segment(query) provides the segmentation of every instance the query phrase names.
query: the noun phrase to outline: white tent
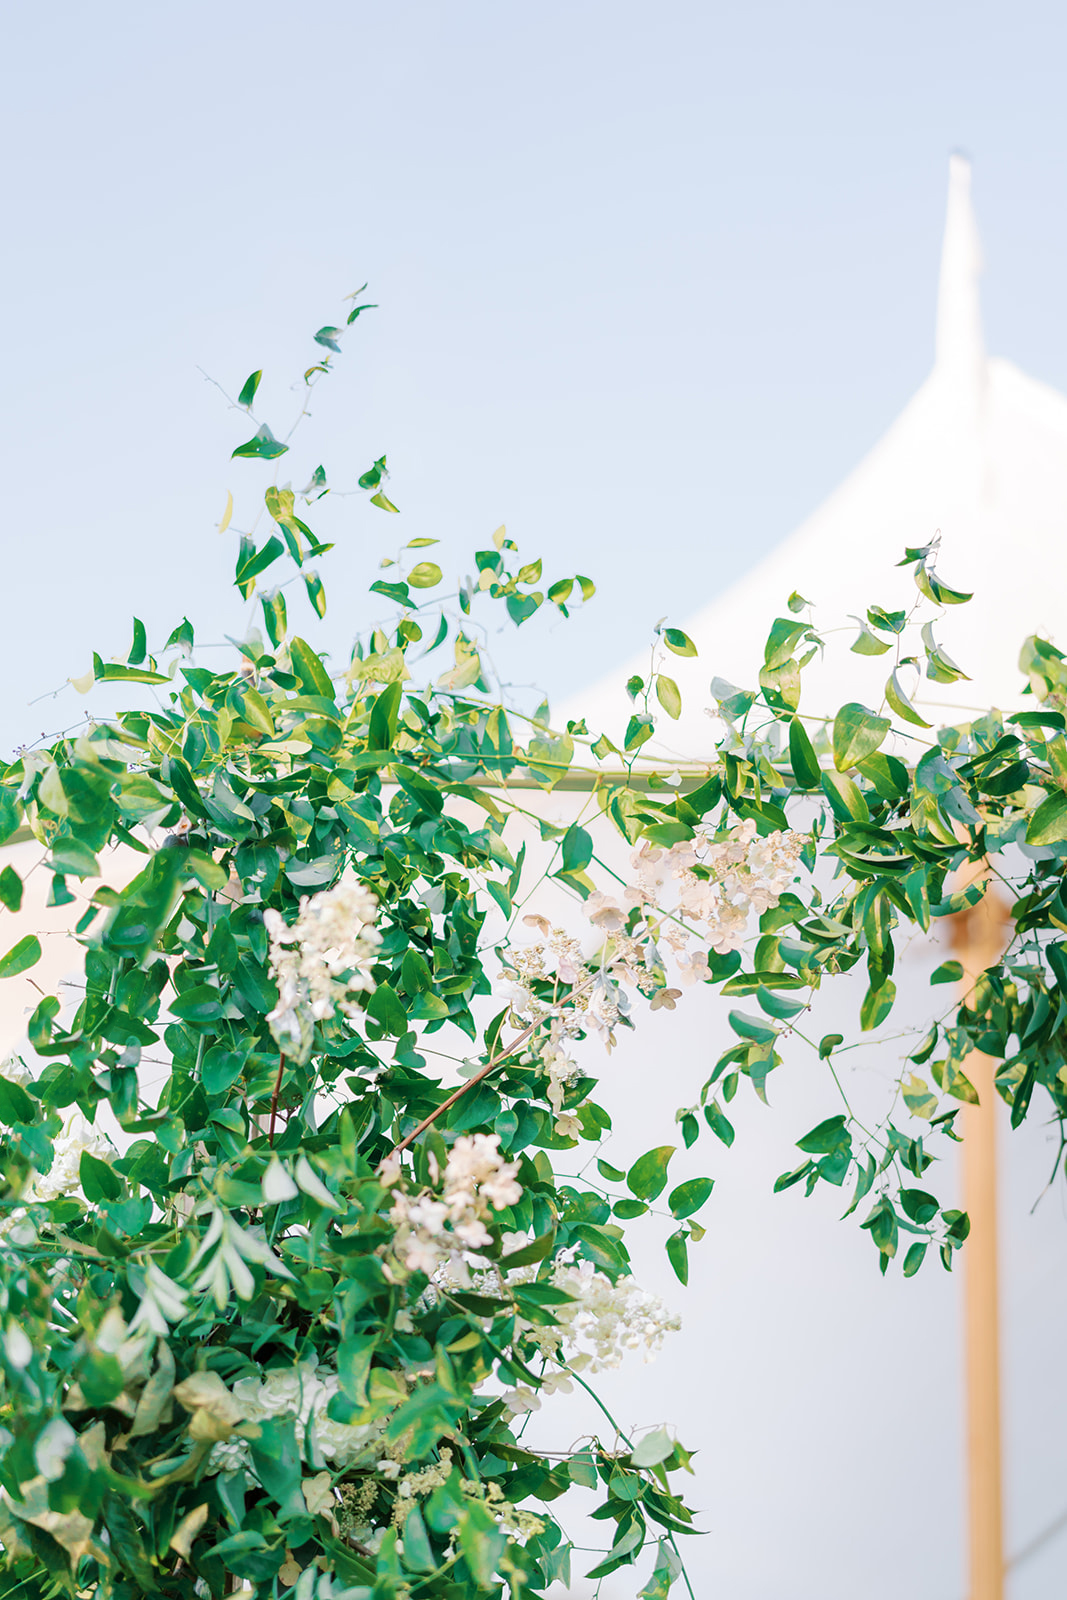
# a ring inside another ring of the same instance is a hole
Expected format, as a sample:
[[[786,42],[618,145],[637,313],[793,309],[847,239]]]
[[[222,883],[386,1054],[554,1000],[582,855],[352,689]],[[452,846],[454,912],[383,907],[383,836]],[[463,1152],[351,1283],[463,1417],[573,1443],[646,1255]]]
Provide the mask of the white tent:
[[[610,1386],[627,1422],[675,1421],[685,1442],[703,1451],[694,1502],[705,1508],[709,1537],[685,1545],[696,1593],[733,1600],[964,1600],[964,1423],[959,1276],[928,1262],[919,1278],[878,1279],[872,1248],[853,1220],[838,1222],[826,1196],[770,1195],[771,1181],[799,1160],[793,1141],[837,1108],[830,1084],[809,1055],[786,1061],[770,1082],[771,1112],[738,1094],[737,1143],[727,1153],[706,1135],[686,1158],[689,1171],[717,1177],[707,1239],[694,1251],[691,1288],[683,1297],[652,1247],[642,1251],[639,1273],[681,1306],[686,1328],[648,1374],[622,1374]],[[755,684],[763,640],[795,589],[812,601],[820,628],[852,627],[826,661],[806,672],[804,707],[825,713],[850,698],[877,707],[886,663],[847,650],[854,623],[872,601],[889,608],[915,598],[910,571],[896,569],[905,548],[943,536],[939,570],[972,604],[953,608],[937,631],[940,642],[972,680],[944,688],[923,681],[916,696],[932,723],[966,718],[968,706],[1013,705],[1021,688],[1018,647],[1028,632],[1067,637],[1067,400],[1004,361],[986,358],[978,306],[979,249],[966,161],[953,157],[932,375],[852,476],[793,534],[736,584],[683,624],[700,656],[694,662],[668,658],[686,709],[651,748],[693,761],[711,755],[708,681],[713,673],[741,685]],[[1040,1126],[1001,1133],[1001,1288],[1009,1600],[1041,1600],[1061,1589],[1067,1529],[1048,1535],[1067,1507],[1067,1398],[1053,1377],[1067,1330],[1067,1227],[1062,1183],[1030,1215],[1051,1171],[1057,1142]],[[730,1042],[723,1005],[712,994],[687,995],[674,1015],[647,1020],[600,1074],[613,1080],[605,1100],[626,1104],[615,1125],[622,1154],[673,1137],[667,1132],[675,1107],[691,1102],[718,1053]],[[910,1023],[935,1010],[926,980],[947,950],[913,943],[900,964],[898,1009]],[[647,671],[647,654],[577,699],[566,710],[616,734],[630,709],[622,687],[630,671]],[[901,1046],[865,1047],[851,1057],[849,1093],[884,1104],[886,1085],[900,1070]],[[813,1029],[858,1037],[858,994],[846,984],[822,997]],[[959,1184],[949,1155],[932,1185],[944,1194]],[[606,1583],[602,1595],[630,1595],[632,1584]]]
[[[940,641],[972,678],[944,706],[920,696],[944,721],[951,706],[1013,703],[1021,687],[1016,658],[1023,638],[1036,630],[1062,642],[1067,625],[1067,399],[1005,361],[985,355],[978,292],[981,257],[970,197],[970,167],[961,157],[952,157],[937,313],[936,358],[932,373],[869,455],[815,513],[738,582],[683,624],[701,652],[693,663],[668,657],[687,703],[682,720],[664,741],[690,759],[706,754],[709,730],[702,716],[711,672],[739,683],[755,682],[767,627],[795,589],[811,599],[818,627],[841,627],[872,602],[887,606],[916,598],[910,574],[896,569],[906,546],[923,546],[940,532],[942,574],[953,587],[974,592],[974,601],[947,614]],[[880,657],[870,661],[838,649],[822,671],[816,663],[805,678],[807,699],[825,690],[828,705],[865,691],[877,704],[885,675]],[[623,686],[629,670],[621,670],[580,698],[580,708],[595,724],[618,725],[627,705]],[[647,653],[634,660],[633,671],[647,670]]]

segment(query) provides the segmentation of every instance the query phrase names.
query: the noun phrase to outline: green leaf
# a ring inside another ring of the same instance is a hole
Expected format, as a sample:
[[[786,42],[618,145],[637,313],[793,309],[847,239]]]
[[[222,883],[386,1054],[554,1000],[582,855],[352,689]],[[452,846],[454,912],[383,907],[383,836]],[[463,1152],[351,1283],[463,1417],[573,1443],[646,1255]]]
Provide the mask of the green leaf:
[[[325,617],[326,605],[325,588],[317,572],[310,569],[303,572],[303,578],[309,601],[320,618]],[[284,619],[281,632],[284,635]]]
[[[916,1274],[921,1266],[927,1250],[927,1244],[923,1242],[915,1242],[910,1247],[905,1257],[903,1265],[903,1276],[910,1277]]]
[[[828,1058],[836,1047],[843,1042],[842,1034],[832,1033],[824,1036],[819,1043],[818,1052],[820,1060]]]
[[[932,725],[922,717],[911,703],[900,685],[897,673],[895,669],[885,684],[885,698],[894,712],[908,722],[923,728],[928,728]]]
[[[665,628],[662,634],[663,641],[670,650],[677,655],[684,657],[695,657],[698,653],[697,648],[691,639],[683,630],[675,628]]]
[[[9,911],[16,912],[20,909],[23,893],[23,882],[13,867],[6,865],[0,872],[0,901]]]
[[[882,1195],[860,1227],[870,1231],[872,1239],[883,1256],[890,1258],[896,1254],[898,1238],[898,1225],[892,1206],[886,1197]]]
[[[861,630],[859,635],[850,647],[852,652],[873,657],[888,652],[891,647],[888,642],[879,639],[861,622]]]
[[[292,1520],[301,1521],[306,1518],[306,1505],[301,1488],[301,1458],[296,1436],[295,1418],[288,1416],[266,1418],[257,1422],[255,1435],[248,1440],[256,1477],[273,1500],[278,1504],[280,1517],[283,1522]]]
[[[772,670],[783,666],[789,660],[793,653],[794,646],[807,630],[807,624],[778,617],[773,623],[765,645],[765,667]]]
[[[314,341],[335,353],[340,353],[341,349],[339,339],[343,335],[344,329],[329,325],[324,325],[313,335]]]
[[[9,792],[6,788],[0,787],[0,844],[9,839],[19,826],[19,814],[13,792]]]
[[[171,681],[167,676],[141,667],[115,662],[104,663],[98,654],[93,655],[93,670],[96,681],[119,681],[155,684],[166,684]]]
[[[799,787],[803,789],[812,789],[819,786],[821,776],[819,763],[809,736],[798,718],[795,716],[790,719],[789,730],[789,751],[790,763],[794,777]]]
[[[905,1103],[913,1115],[928,1121],[937,1114],[938,1106],[937,1098],[933,1095],[925,1081],[916,1075],[911,1073],[902,1083],[902,1092]]]
[[[682,699],[680,691],[674,680],[663,674],[658,674],[655,681],[656,694],[660,703],[671,718],[677,720],[680,716],[682,705]]]
[[[133,639],[127,659],[130,664],[139,665],[144,661],[147,651],[145,624],[136,616],[133,620]]]
[[[843,773],[874,753],[883,742],[891,726],[890,719],[877,716],[858,702],[849,702],[838,711],[833,727],[833,756],[836,769]]]
[[[398,509],[388,498],[382,490],[370,497],[370,504],[391,513],[398,513]]]
[[[575,824],[567,829],[562,842],[562,870],[566,872],[581,872],[590,864],[593,852],[593,842],[589,832]]]
[[[262,378],[262,369],[254,372],[247,378],[238,395],[238,404],[249,410],[252,405]]]
[[[631,1459],[634,1467],[649,1468],[669,1459],[674,1452],[674,1445],[665,1428],[661,1426],[643,1436],[632,1451]]]
[[[337,1372],[341,1390],[351,1401],[360,1406],[367,1405],[367,1386],[369,1381],[373,1354],[378,1344],[380,1334],[361,1334],[342,1341],[337,1350]]]
[[[285,545],[276,535],[271,535],[263,546],[257,550],[253,540],[243,536],[239,550],[235,571],[234,582],[243,598],[247,599],[254,585],[254,579],[284,553]]]
[[[961,962],[951,960],[940,964],[930,976],[930,984],[940,984],[958,982],[963,978],[963,968]]]
[[[443,574],[441,567],[432,562],[420,562],[414,566],[408,574],[406,580],[409,585],[416,588],[427,588],[432,587],[441,582]]]
[[[628,751],[639,749],[654,733],[654,726],[653,719],[647,714],[641,713],[635,715],[630,718],[627,726],[624,743],[624,748]]]
[[[668,1165],[676,1147],[662,1146],[646,1152],[633,1164],[626,1176],[627,1185],[635,1196],[644,1200],[653,1200],[664,1190],[668,1180],[667,1173]]]
[[[820,783],[835,816],[840,822],[858,821],[869,822],[870,813],[862,794],[854,782],[845,775],[834,770],[825,769],[821,772]]]
[[[555,1241],[555,1233],[549,1232],[535,1239],[528,1244],[503,1256],[500,1261],[501,1270],[505,1271],[539,1262],[551,1254]]]
[[[125,1193],[125,1186],[121,1178],[108,1163],[83,1150],[79,1162],[79,1176],[82,1189],[91,1204],[120,1201]]]
[[[1067,840],[1067,794],[1057,789],[1036,808],[1029,820],[1026,831],[1026,843],[1035,846],[1043,846]]]
[[[197,1024],[202,1024],[217,1020],[223,1015],[223,1007],[218,990],[206,984],[199,984],[186,990],[170,1003],[169,1008],[174,1015],[184,1020]]]
[[[754,1017],[742,1012],[734,1010],[729,1013],[728,1018],[730,1025],[737,1034],[744,1038],[752,1040],[760,1044],[771,1044],[778,1038],[778,1030],[771,1026],[762,1017]]]
[[[366,1004],[366,1014],[379,1023],[388,1035],[400,1037],[407,1031],[407,1015],[394,989],[388,984],[378,984],[369,997]]]
[[[926,597],[941,605],[953,605],[965,603],[972,598],[972,594],[954,590],[940,580],[934,571],[924,566],[919,566],[914,575],[915,584]]]
[[[876,605],[868,608],[867,615],[868,622],[881,630],[898,634],[902,631],[906,623],[907,614],[904,610],[889,612]]]
[[[300,680],[305,693],[319,696],[332,702],[334,695],[334,685],[319,656],[307,643],[297,636],[293,638],[290,644],[290,655],[293,671]]]
[[[703,1206],[709,1197],[714,1186],[714,1180],[709,1178],[695,1178],[684,1182],[672,1190],[668,1198],[668,1206],[673,1216],[678,1220],[682,1220],[692,1215]]]
[[[0,979],[16,976],[32,968],[41,957],[42,949],[40,942],[36,935],[31,934],[23,937],[0,959]]]
[[[923,1226],[931,1222],[938,1212],[939,1206],[935,1197],[919,1189],[901,1189],[899,1198],[902,1208],[911,1221]]]
[[[400,702],[402,694],[402,685],[397,681],[390,684],[376,696],[371,712],[369,727],[369,742],[372,749],[387,750],[391,748],[396,735]]]
[[[733,1144],[735,1137],[734,1127],[716,1102],[712,1101],[704,1107],[704,1116],[712,1132],[729,1148]]]
[[[0,1122],[8,1126],[32,1124],[36,1119],[38,1106],[24,1087],[9,1079],[0,1079]]]
[[[678,1279],[683,1285],[687,1285],[688,1279],[687,1235],[682,1229],[670,1236],[666,1245],[666,1252],[670,1263]]]
[[[413,1505],[406,1511],[403,1529],[403,1543],[404,1563],[406,1567],[418,1572],[429,1572],[434,1570],[437,1564],[422,1515],[417,1505]]]
[[[887,978],[876,986],[872,984],[865,995],[860,1011],[861,1027],[863,1031],[870,1031],[878,1027],[890,1013],[896,994],[896,987],[892,978]]]
[[[823,1154],[830,1153],[851,1142],[844,1114],[839,1114],[825,1120],[796,1142],[798,1148],[807,1154]]]
[[[268,426],[263,424],[252,438],[232,451],[232,458],[257,458],[272,461],[288,451],[288,445],[276,439]]]

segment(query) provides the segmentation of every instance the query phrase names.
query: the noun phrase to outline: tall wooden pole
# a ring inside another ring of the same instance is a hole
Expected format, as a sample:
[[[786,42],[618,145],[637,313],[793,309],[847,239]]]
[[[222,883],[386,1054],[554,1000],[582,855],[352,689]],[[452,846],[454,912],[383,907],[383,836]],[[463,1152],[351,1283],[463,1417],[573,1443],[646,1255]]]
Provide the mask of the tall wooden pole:
[[[1000,1395],[997,1204],[995,1060],[977,1051],[966,1057],[966,1070],[979,1096],[979,1105],[965,1105],[961,1117],[964,1205],[972,1226],[963,1254],[965,1309],[969,1577],[968,1600],[1003,1600],[1004,1592]],[[993,888],[989,888],[981,903],[953,919],[953,944],[964,971],[960,997],[969,1005],[974,1005],[976,981],[984,970],[998,960],[1007,942],[1005,907]]]

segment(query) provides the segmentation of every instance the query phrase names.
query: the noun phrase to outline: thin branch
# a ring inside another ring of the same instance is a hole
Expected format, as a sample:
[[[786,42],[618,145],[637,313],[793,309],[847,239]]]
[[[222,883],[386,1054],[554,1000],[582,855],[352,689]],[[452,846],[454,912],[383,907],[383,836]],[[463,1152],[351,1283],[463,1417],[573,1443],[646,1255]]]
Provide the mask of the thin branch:
[[[279,1068],[272,1095],[269,1126],[269,1144],[272,1149],[274,1142],[277,1111],[286,1058],[283,1052],[280,1056]]]
[[[387,1159],[393,1159],[409,1146],[453,1105],[519,1049],[533,1034],[545,1019],[540,1018],[532,1022],[514,1039],[510,1045],[495,1052],[488,1063],[449,1096],[409,1134],[394,1147]],[[591,985],[599,974],[591,974],[584,982],[571,990],[569,998],[572,1000]]]

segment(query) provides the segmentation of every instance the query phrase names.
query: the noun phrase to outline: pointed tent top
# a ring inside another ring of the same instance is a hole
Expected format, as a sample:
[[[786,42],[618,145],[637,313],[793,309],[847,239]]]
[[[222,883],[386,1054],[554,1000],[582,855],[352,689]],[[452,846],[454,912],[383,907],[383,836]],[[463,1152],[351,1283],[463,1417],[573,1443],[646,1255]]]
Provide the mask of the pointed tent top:
[[[950,157],[948,201],[940,271],[936,336],[936,370],[971,383],[978,383],[984,375],[985,359],[979,292],[979,278],[982,267],[981,248],[971,200],[971,165],[963,155],[954,154]]]

